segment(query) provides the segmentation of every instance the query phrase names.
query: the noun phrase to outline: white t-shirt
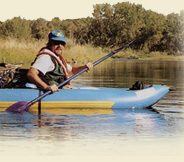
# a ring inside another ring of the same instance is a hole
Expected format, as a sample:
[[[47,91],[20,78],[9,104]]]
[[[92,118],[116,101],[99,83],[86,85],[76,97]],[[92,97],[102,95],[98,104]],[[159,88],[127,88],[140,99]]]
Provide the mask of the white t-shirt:
[[[54,63],[52,61],[50,56],[46,54],[41,54],[43,55],[39,55],[34,63],[31,67],[35,68],[42,72],[44,76],[47,72],[53,71],[55,67]],[[72,69],[72,66],[68,64],[67,65],[67,66],[69,73]]]

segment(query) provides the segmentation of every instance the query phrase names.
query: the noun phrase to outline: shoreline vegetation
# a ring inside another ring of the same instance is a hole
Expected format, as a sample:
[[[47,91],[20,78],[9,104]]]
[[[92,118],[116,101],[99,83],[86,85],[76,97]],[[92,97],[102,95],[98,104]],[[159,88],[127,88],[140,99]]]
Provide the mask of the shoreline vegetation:
[[[46,45],[47,41],[48,40],[36,41],[22,41],[14,39],[0,39],[0,62],[9,63],[23,63],[23,67],[25,68],[29,68],[31,63],[34,61],[36,55],[41,48]],[[68,38],[68,42],[65,50],[63,54],[66,60],[69,64],[84,64],[88,62],[93,62],[97,60],[106,55],[112,51],[116,49],[117,48],[109,49],[111,48],[93,47],[92,45],[88,44],[84,45],[80,45],[76,44],[74,40]],[[165,52],[155,52],[147,53],[143,51],[138,51],[130,49],[132,48],[127,48],[112,57],[114,59],[127,59],[148,60],[167,60],[184,61],[184,56],[180,56],[170,55]]]
[[[70,64],[74,63],[81,64],[88,62],[93,62],[110,53],[114,50],[134,40],[134,43],[130,45],[130,47],[112,56],[115,59],[132,59],[143,60],[147,59],[152,60],[184,60],[184,10],[181,10],[179,14],[172,13],[165,15],[150,10],[146,10],[142,5],[128,2],[123,2],[121,3],[117,3],[112,5],[107,3],[103,4],[97,4],[93,6],[93,10],[92,17],[73,19],[60,20],[60,17],[54,17],[50,22],[40,17],[36,20],[29,20],[19,17],[15,17],[2,22],[0,20],[0,62],[19,63],[24,63],[24,67],[29,67],[39,50],[46,45],[49,32],[55,30],[61,30],[67,39],[68,41],[63,55]]]

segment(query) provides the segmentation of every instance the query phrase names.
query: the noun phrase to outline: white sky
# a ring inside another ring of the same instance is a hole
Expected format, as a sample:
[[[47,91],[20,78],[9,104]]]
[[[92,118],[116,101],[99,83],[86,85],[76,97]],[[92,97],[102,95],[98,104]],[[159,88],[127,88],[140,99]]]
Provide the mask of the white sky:
[[[4,22],[8,19],[13,19],[11,18],[19,16],[22,18],[33,20],[35,20],[39,18],[43,18],[47,20],[51,20],[55,17],[59,17],[61,20],[66,19],[70,19],[83,18],[92,17],[93,9],[93,5],[102,3],[115,4],[119,2],[127,2],[127,1],[131,3],[140,4],[147,10],[151,9],[153,11],[166,15],[174,12],[175,13],[180,13],[181,10],[184,10],[184,0],[0,0],[0,21]]]

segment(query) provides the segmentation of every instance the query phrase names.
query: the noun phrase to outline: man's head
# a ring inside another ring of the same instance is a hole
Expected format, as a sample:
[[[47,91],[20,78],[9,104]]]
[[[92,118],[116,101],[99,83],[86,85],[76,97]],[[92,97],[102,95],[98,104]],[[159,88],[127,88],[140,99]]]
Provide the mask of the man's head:
[[[60,31],[57,30],[50,32],[48,36],[48,39],[51,40],[58,41],[62,41],[66,43],[68,41],[64,38],[64,34]]]
[[[64,37],[63,33],[60,31],[55,30],[55,31],[50,32],[48,36],[49,41],[48,42],[47,46],[49,47],[51,51],[58,55],[62,55],[63,51],[65,47],[65,45],[67,41]]]

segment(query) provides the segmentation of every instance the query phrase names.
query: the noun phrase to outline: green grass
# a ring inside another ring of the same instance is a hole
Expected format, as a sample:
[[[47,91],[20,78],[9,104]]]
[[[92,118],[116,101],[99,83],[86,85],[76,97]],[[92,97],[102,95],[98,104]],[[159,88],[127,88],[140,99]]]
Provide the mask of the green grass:
[[[7,40],[0,39],[0,62],[11,63],[24,63],[23,67],[28,68],[35,58],[36,55],[41,48],[44,47],[47,42],[46,40],[40,41],[36,41],[32,40],[28,41],[22,41],[14,39],[5,39]],[[111,49],[106,49],[99,47],[94,47],[91,45],[87,44],[82,46],[77,44],[72,40],[69,39],[65,50],[63,55],[67,61],[68,62],[72,64],[72,59],[76,60],[78,64],[83,64],[89,62],[93,62],[106,55],[112,51]],[[142,51],[136,51],[129,48],[127,49],[122,51],[115,55],[114,54],[114,58],[135,58],[146,59],[167,60],[184,60],[184,56],[179,56],[167,55],[167,53],[154,52],[147,54],[146,54]]]

